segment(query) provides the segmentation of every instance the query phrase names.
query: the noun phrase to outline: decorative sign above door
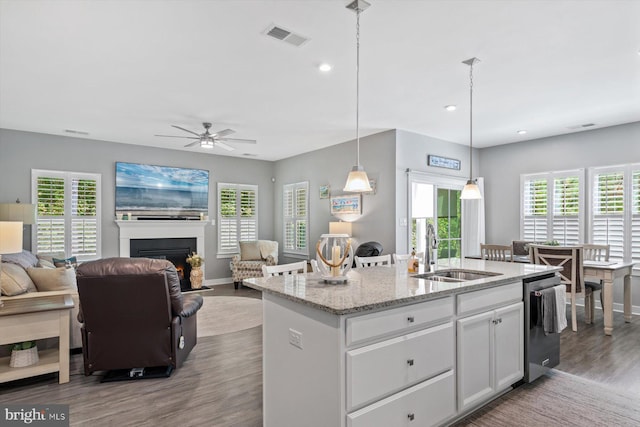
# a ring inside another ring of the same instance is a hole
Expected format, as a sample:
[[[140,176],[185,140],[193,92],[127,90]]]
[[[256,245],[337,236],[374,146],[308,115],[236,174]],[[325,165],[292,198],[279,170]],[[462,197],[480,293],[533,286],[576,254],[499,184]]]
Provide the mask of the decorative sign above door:
[[[428,155],[428,166],[440,167],[450,169],[456,170],[460,170],[460,160],[448,158],[440,156],[434,155]]]

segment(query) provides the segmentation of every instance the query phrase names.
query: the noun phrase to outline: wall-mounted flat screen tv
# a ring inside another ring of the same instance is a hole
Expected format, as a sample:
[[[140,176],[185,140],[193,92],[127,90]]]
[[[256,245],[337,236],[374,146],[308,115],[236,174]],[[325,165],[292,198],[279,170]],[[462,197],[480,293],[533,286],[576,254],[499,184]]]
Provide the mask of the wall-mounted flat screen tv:
[[[116,213],[129,213],[133,216],[141,218],[163,217],[194,218],[199,217],[201,213],[206,215],[208,211],[209,172],[205,170],[120,162],[116,162],[116,180],[115,203]]]

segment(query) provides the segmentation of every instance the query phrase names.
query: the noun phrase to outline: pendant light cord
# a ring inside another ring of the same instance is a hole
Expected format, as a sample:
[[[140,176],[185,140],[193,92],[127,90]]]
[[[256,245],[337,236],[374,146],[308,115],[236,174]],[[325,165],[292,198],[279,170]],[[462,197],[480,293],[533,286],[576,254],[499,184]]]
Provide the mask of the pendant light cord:
[[[359,80],[360,46],[360,8],[358,5],[356,12],[357,21],[356,26],[356,136],[357,154],[357,158],[356,165],[360,167],[359,156]]]
[[[469,143],[470,151],[470,180],[474,179],[473,178],[472,167],[472,150],[473,128],[473,60],[470,65],[470,145]]]

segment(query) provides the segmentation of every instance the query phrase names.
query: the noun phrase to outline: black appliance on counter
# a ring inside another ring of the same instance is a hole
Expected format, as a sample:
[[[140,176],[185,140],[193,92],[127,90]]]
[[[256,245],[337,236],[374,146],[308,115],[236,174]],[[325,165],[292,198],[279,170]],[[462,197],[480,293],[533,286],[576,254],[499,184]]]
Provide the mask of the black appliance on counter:
[[[540,276],[533,278],[523,280],[524,292],[524,316],[525,324],[524,328],[525,362],[525,375],[523,381],[529,383],[546,373],[550,369],[558,365],[560,360],[560,333],[552,333],[545,335],[542,325],[536,325],[532,320],[532,310],[536,310],[536,306],[540,301],[541,297],[535,295],[536,291],[560,285],[560,277],[551,272],[549,275]]]

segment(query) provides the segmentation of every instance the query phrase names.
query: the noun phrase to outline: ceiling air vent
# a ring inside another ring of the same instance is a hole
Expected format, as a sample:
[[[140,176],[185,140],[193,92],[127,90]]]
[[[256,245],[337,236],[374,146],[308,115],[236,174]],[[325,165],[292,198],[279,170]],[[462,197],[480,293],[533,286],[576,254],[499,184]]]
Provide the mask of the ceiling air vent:
[[[65,129],[64,132],[66,133],[80,135],[89,135],[89,132],[82,131],[70,129]]]
[[[263,34],[295,46],[299,47],[306,43],[309,39],[301,35],[292,32],[279,26],[271,24],[263,33]]]
[[[586,128],[595,126],[595,124],[593,123],[587,123],[583,124],[570,126],[567,128],[573,130],[577,129]]]

